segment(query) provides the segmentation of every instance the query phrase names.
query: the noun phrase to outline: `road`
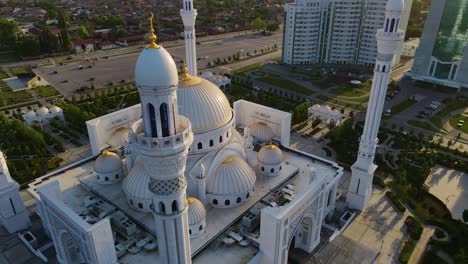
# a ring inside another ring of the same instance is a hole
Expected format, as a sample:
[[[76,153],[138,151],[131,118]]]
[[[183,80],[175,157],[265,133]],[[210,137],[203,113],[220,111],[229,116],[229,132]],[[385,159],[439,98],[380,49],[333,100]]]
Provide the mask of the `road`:
[[[134,66],[138,56],[139,52],[128,53],[130,50],[140,51],[142,47],[133,47],[127,49],[128,54],[113,56],[106,56],[110,54],[96,52],[85,55],[80,55],[80,60],[74,61],[64,65],[56,65],[42,66],[35,69],[35,73],[58,89],[61,93],[67,96],[74,94],[76,90],[84,85],[98,87],[106,85],[111,82],[115,83],[124,80],[132,80],[134,75]],[[200,71],[206,69],[208,62],[220,58],[226,58],[240,51],[241,55],[245,57],[249,51],[252,55],[256,49],[259,53],[261,49],[275,45],[281,48],[282,34],[278,33],[270,36],[257,36],[253,35],[241,36],[236,36],[223,40],[221,45],[217,44],[221,41],[214,40],[197,46],[198,57],[205,58],[198,61]],[[217,67],[213,67],[210,71],[221,72],[226,72],[232,69],[280,56],[280,51],[278,51],[244,61],[234,64]],[[184,57],[185,51],[185,46],[180,46],[166,49],[173,55],[176,62],[180,62]],[[97,59],[92,59],[91,55],[95,56]],[[79,69],[80,64],[84,69]]]

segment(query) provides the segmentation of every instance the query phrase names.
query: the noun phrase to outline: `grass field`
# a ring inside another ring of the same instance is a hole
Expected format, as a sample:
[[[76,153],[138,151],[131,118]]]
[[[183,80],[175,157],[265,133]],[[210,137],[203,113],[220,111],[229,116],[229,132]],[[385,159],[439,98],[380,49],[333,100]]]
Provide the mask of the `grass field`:
[[[242,73],[255,70],[261,67],[262,67],[263,63],[254,63],[256,64],[252,64],[238,69],[233,72],[233,74],[242,74]]]
[[[9,76],[7,73],[6,74],[4,70],[1,66],[0,69],[0,80],[3,79],[8,78]]]
[[[41,86],[34,88],[34,90],[40,97],[45,98],[43,97],[48,97],[58,95],[60,94],[55,88],[49,85],[45,86]]]
[[[431,125],[425,122],[417,120],[410,120],[406,122],[413,126],[417,127],[430,131],[436,132],[440,132]]]
[[[458,115],[451,118],[449,122],[450,122],[450,125],[454,128],[459,129],[464,133],[468,134],[468,112],[461,115]],[[457,125],[460,120],[464,120],[465,122],[464,124],[460,129]]]
[[[285,89],[304,94],[309,95],[315,93],[311,90],[301,85],[289,80],[280,78],[266,77],[261,77],[256,79],[257,81],[265,83]]]
[[[29,68],[23,67],[19,67],[17,68],[11,68],[11,71],[14,75],[19,76],[28,74],[32,72]]]
[[[354,109],[360,111],[365,109],[365,107],[363,105],[359,104],[348,103],[343,101],[327,97],[327,96],[320,94],[321,95],[317,95],[317,99],[324,100],[322,101],[328,102],[346,107]]]
[[[358,97],[367,95],[369,93],[371,86],[367,84],[365,84],[361,86],[357,86],[349,83],[350,84],[343,84],[338,87],[331,90],[331,93],[335,94],[339,96],[348,97]]]

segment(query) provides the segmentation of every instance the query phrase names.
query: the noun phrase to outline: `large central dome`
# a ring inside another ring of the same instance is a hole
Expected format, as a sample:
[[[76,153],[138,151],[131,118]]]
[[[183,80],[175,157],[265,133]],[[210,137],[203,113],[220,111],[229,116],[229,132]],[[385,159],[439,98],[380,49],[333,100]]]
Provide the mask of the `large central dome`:
[[[233,115],[229,102],[223,92],[214,84],[202,78],[196,77],[191,77],[195,79],[192,83],[179,83],[177,91],[179,109],[179,113],[191,120],[192,129],[195,133],[198,132],[210,130],[220,127],[228,123],[232,119]]]

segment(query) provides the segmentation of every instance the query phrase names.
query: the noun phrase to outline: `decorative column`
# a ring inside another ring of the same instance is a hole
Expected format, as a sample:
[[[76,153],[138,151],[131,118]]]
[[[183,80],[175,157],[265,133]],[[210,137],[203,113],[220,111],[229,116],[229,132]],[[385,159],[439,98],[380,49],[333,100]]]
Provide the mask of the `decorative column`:
[[[188,73],[193,76],[197,76],[197,64],[196,45],[195,22],[197,15],[197,10],[193,8],[193,0],[183,0],[183,9],[180,9],[180,15],[182,19],[184,27],[184,34],[186,54],[186,61],[188,69]]]
[[[386,7],[384,28],[377,31],[376,36],[378,48],[378,52],[375,65],[371,91],[363,133],[361,137],[357,160],[352,167],[352,177],[347,196],[348,207],[354,209],[362,211],[366,208],[371,195],[373,177],[377,167],[374,163],[375,152],[378,141],[377,137],[384,105],[386,94],[391,72],[391,67],[394,55],[399,44],[403,39],[404,33],[398,29],[399,22],[403,11],[403,0],[389,0]]]

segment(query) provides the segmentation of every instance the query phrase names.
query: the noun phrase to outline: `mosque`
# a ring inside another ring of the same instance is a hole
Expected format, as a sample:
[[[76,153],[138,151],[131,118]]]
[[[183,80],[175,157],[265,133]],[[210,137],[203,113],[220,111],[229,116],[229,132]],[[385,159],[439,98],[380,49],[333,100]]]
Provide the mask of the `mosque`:
[[[339,184],[344,170],[336,163],[289,147],[291,114],[243,100],[235,102],[232,108],[226,96],[217,85],[197,74],[194,26],[196,15],[192,0],[184,0],[184,5],[180,12],[184,23],[187,65],[183,65],[179,72],[170,54],[157,41],[152,24],[148,38],[149,43],[141,53],[135,65],[135,83],[140,95],[141,103],[86,122],[93,155],[58,171],[44,176],[31,183],[28,190],[36,201],[38,214],[46,232],[54,242],[58,263],[93,263],[98,264],[131,263],[217,263],[220,259],[219,251],[236,253],[222,260],[226,263],[281,263],[288,263],[288,254],[291,246],[310,253],[328,238],[321,237],[331,228],[326,223],[334,215],[337,202],[347,194],[352,196],[351,208],[363,210],[367,202],[374,171],[362,172],[362,164],[373,166],[367,142],[361,142],[363,160],[354,165],[350,190],[339,190]],[[401,0],[389,0],[387,15],[401,15],[403,5]],[[24,221],[16,228],[14,224],[23,215],[2,222],[12,230],[20,230],[30,222]],[[382,37],[393,37],[393,33],[385,32]],[[353,220],[346,211],[345,222]],[[356,190],[351,190],[354,181],[358,181]],[[387,77],[385,69],[379,79]],[[373,89],[387,89],[385,85]],[[339,227],[331,232],[340,232]],[[13,182],[8,176],[6,182]]]

